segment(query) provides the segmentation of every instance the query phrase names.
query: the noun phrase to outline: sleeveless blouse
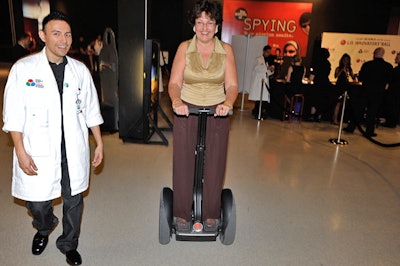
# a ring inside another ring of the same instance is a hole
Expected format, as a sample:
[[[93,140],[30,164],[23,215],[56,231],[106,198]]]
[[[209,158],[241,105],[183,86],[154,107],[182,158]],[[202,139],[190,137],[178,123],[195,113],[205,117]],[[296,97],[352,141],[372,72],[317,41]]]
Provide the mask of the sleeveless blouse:
[[[296,85],[294,86],[301,85],[302,85],[302,81],[304,74],[304,66],[302,65],[292,65],[293,70],[291,74],[291,81],[290,79],[291,84]]]
[[[343,94],[348,88],[350,83],[349,82],[349,76],[350,76],[349,72],[342,71],[340,75],[337,77],[336,84],[337,91],[338,95]]]
[[[214,50],[205,66],[196,45],[197,39],[195,35],[192,39],[187,41],[187,49],[185,57],[186,63],[183,79],[183,83],[181,93],[181,99],[189,103],[199,106],[210,106],[218,104],[225,101],[224,81],[225,75],[226,53],[223,47],[223,43],[216,36],[214,40],[215,44]]]

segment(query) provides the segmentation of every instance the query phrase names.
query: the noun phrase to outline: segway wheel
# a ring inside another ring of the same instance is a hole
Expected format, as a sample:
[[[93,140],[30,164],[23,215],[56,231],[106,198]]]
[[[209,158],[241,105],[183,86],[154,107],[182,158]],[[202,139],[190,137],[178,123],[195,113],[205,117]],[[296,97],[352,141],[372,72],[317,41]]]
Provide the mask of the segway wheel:
[[[164,187],[162,191],[161,192],[160,198],[159,221],[159,243],[164,245],[169,243],[172,235],[172,216],[173,208],[172,210],[173,202],[173,192],[170,188]]]
[[[221,217],[222,223],[220,235],[220,239],[221,243],[225,245],[229,245],[233,243],[235,238],[236,228],[236,210],[234,198],[232,193],[230,189],[223,189],[221,196]]]

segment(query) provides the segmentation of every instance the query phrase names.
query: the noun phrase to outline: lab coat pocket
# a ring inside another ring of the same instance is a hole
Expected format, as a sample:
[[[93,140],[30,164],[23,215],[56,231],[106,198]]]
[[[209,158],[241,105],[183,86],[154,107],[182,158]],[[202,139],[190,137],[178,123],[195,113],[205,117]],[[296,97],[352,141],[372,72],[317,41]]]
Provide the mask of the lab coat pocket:
[[[31,109],[31,115],[30,119],[32,119],[32,124],[33,128],[48,128],[48,118],[49,120],[48,114],[48,110],[45,108],[36,107]]]
[[[29,133],[28,139],[30,148],[30,152],[31,156],[50,156],[50,138],[49,131],[48,112],[46,108],[33,108],[31,112],[31,120],[32,118],[31,125],[32,125],[30,135]]]

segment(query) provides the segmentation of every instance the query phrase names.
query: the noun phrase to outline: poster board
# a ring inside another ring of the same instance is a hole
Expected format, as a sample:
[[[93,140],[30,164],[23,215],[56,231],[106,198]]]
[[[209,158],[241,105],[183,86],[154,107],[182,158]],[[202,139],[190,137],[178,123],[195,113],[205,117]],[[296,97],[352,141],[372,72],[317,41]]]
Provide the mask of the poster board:
[[[363,63],[373,59],[373,53],[376,48],[381,47],[385,48],[384,60],[395,66],[394,60],[397,54],[400,50],[400,36],[396,35],[386,35],[364,34],[345,33],[327,32],[322,33],[321,47],[329,49],[330,55],[329,60],[331,64],[331,72],[329,77],[332,82],[335,82],[334,74],[335,70],[339,63],[341,56],[345,53],[349,54],[351,58],[351,65],[354,73],[358,73],[360,70]]]
[[[223,22],[221,39],[226,42],[232,43],[232,36],[237,35],[265,36],[268,37],[269,44],[272,48],[272,54],[275,54],[275,49],[279,47],[282,51],[284,45],[289,41],[295,41],[299,44],[301,56],[305,57],[307,52],[309,32],[312,25],[311,16],[313,3],[291,2],[275,2],[236,0],[223,0]]]
[[[248,93],[250,89],[251,77],[252,71],[254,67],[257,57],[261,56],[263,52],[263,48],[268,42],[267,36],[261,36],[239,35],[233,35],[232,38],[232,45],[235,57],[237,73],[238,73],[239,93]]]

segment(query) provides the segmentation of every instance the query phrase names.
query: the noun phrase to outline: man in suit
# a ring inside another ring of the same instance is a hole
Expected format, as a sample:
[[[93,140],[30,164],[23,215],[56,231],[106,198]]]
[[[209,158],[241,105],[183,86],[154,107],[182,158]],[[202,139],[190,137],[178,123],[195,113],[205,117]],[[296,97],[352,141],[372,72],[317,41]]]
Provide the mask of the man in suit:
[[[361,68],[359,74],[359,79],[362,83],[364,93],[358,104],[353,108],[352,117],[348,125],[344,130],[345,132],[353,133],[355,126],[359,123],[364,112],[366,109],[366,135],[372,137],[378,136],[375,132],[376,119],[379,108],[384,98],[385,92],[388,88],[391,80],[393,67],[390,63],[386,62],[383,58],[385,51],[383,47],[379,47],[374,50],[373,56],[373,60],[364,63]]]
[[[18,41],[14,46],[12,49],[12,61],[13,63],[17,61],[19,59],[31,53],[30,52],[29,48],[31,43],[31,36],[27,33],[25,32],[18,36]]]
[[[384,106],[384,111],[386,120],[383,126],[391,128],[395,128],[399,120],[400,116],[400,52],[398,52],[395,58],[395,62],[397,65],[393,70],[392,80],[391,81],[388,90],[387,90],[383,106]]]

